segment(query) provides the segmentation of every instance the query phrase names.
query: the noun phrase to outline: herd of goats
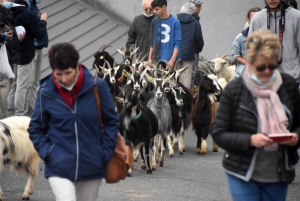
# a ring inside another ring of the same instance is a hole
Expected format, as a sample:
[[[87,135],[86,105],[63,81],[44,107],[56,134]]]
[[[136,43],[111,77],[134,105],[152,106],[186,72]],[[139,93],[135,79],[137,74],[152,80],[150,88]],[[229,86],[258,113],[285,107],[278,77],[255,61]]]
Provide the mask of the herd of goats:
[[[196,154],[205,154],[207,150],[207,140],[208,135],[211,131],[217,108],[217,102],[226,84],[235,77],[235,66],[230,59],[224,59],[227,55],[222,58],[216,58],[211,61],[200,62],[196,74],[196,87],[192,88],[188,88],[179,82],[179,75],[190,66],[187,66],[177,70],[180,60],[175,63],[174,70],[170,70],[168,62],[158,62],[149,66],[147,61],[145,61],[148,55],[139,55],[133,64],[132,59],[138,49],[132,45],[129,49],[124,46],[124,51],[117,49],[123,58],[123,64],[116,64],[114,59],[105,49],[110,46],[104,45],[94,55],[95,59],[93,65],[97,75],[105,80],[109,86],[112,97],[117,111],[119,115],[120,125],[119,132],[124,137],[126,144],[132,147],[135,161],[140,157],[140,166],[150,174],[156,169],[156,163],[163,167],[165,151],[168,148],[170,158],[174,156],[174,146],[178,145],[179,154],[182,155],[185,150],[184,133],[191,123],[197,137]],[[218,146],[213,142],[213,151],[218,152]],[[151,148],[153,154],[150,162],[149,151]],[[128,176],[132,176],[132,168],[128,172]],[[146,162],[143,153],[145,150]],[[195,88],[198,89],[195,94]]]
[[[185,151],[184,133],[191,123],[197,137],[196,153],[201,154],[205,154],[207,150],[207,140],[208,135],[211,131],[217,108],[217,102],[224,88],[228,82],[235,77],[235,66],[230,56],[229,58],[225,56],[208,61],[200,61],[196,73],[196,79],[195,84],[199,90],[195,91],[195,87],[191,89],[186,87],[178,81],[180,75],[188,66],[178,69],[177,68],[179,60],[175,65],[174,70],[170,70],[168,62],[159,62],[150,66],[144,61],[147,55],[139,55],[133,64],[132,59],[138,49],[131,46],[128,50],[124,45],[124,51],[118,50],[123,57],[123,64],[116,64],[114,59],[105,49],[110,46],[104,45],[94,55],[95,59],[93,65],[97,75],[105,80],[110,88],[110,90],[116,110],[119,115],[120,124],[119,131],[124,138],[126,143],[132,147],[135,161],[139,156],[141,168],[147,171],[147,174],[151,174],[156,168],[156,163],[163,167],[165,151],[168,148],[170,158],[174,156],[174,148],[178,143],[178,150],[181,155]],[[22,200],[28,200],[33,191],[33,180],[37,173],[40,159],[31,142],[27,129],[30,121],[29,117],[15,116],[0,120],[0,173],[4,164],[18,172],[27,172],[28,176],[28,180],[23,193]],[[213,151],[218,152],[218,146],[213,143]],[[152,159],[150,164],[149,151],[151,147],[152,151]],[[3,193],[0,185],[0,201],[2,200]],[[128,176],[132,176],[132,168],[128,172]],[[143,153],[145,149],[146,162]]]

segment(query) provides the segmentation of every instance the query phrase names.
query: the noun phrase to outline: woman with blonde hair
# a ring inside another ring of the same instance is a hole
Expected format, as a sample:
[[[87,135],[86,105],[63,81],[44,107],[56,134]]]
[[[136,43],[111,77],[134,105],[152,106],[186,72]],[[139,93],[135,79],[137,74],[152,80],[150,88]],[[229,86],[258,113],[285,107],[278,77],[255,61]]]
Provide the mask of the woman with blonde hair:
[[[289,75],[281,73],[277,70],[278,64],[281,58],[281,46],[276,35],[267,30],[260,30],[248,36],[246,44],[246,57],[247,63],[245,71],[243,75],[230,82],[223,91],[213,128],[212,136],[216,144],[225,150],[223,161],[223,166],[226,172],[229,186],[233,200],[238,201],[263,200],[282,201],[286,199],[288,184],[295,178],[295,166],[299,159],[297,151],[299,147],[300,123],[300,99],[298,89],[293,78]],[[273,137],[273,133],[282,138]]]

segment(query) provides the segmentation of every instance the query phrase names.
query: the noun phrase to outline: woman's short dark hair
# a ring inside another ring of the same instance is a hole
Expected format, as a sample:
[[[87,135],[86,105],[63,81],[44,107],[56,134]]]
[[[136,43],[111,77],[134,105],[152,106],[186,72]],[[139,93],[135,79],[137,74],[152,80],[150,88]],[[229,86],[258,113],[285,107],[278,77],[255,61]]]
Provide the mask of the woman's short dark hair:
[[[154,10],[155,7],[163,7],[164,5],[167,6],[167,0],[153,0],[151,4],[151,6]]]
[[[51,69],[54,70],[54,69],[65,70],[71,67],[75,69],[77,66],[79,59],[79,54],[75,47],[71,44],[69,43],[59,43],[54,45],[50,48],[48,56],[50,64]]]

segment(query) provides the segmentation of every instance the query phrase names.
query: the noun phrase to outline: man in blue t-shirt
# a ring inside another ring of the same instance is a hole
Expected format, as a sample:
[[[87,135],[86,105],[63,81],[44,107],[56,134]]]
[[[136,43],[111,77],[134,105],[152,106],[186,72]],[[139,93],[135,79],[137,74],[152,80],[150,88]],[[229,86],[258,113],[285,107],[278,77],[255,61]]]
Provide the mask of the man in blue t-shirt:
[[[151,3],[151,7],[154,9],[154,13],[158,16],[153,19],[151,27],[152,28],[151,33],[151,39],[149,55],[148,60],[148,65],[151,65],[151,63],[155,63],[158,61],[167,61],[172,69],[177,58],[180,58],[181,36],[180,22],[173,16],[167,12],[167,0],[155,0]]]

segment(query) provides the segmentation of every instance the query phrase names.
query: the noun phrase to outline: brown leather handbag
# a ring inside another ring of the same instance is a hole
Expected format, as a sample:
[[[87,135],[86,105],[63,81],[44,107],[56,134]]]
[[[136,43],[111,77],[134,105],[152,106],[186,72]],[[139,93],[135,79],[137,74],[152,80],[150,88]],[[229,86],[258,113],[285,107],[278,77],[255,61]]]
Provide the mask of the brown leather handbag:
[[[117,142],[114,153],[111,159],[107,165],[106,170],[107,175],[106,176],[106,183],[116,183],[120,181],[120,180],[124,180],[127,175],[129,168],[133,168],[133,155],[132,151],[130,147],[126,145],[124,140],[118,131],[117,138]],[[97,86],[97,83],[93,88],[96,99],[98,112],[99,114],[100,122],[100,126],[103,134],[105,134],[103,128],[104,126],[102,120],[101,106],[100,97]],[[96,83],[96,78],[95,81]]]

